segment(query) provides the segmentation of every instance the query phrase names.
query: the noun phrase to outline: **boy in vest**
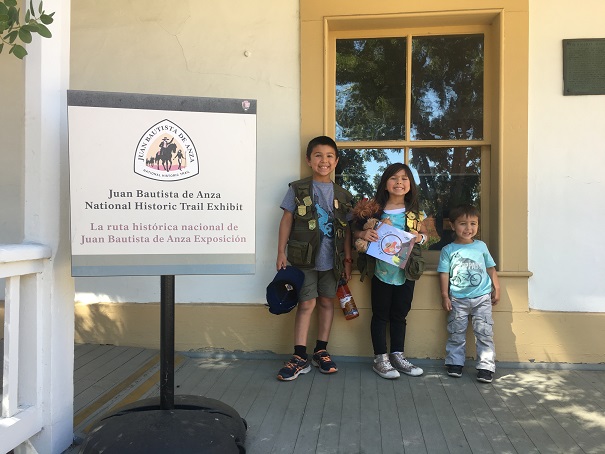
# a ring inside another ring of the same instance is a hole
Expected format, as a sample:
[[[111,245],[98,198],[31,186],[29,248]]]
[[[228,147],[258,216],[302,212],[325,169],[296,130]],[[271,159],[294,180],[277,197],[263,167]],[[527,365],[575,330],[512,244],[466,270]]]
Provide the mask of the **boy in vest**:
[[[327,136],[319,136],[309,142],[306,152],[306,159],[313,172],[313,176],[291,183],[281,205],[283,212],[279,227],[277,260],[276,265],[277,269],[285,268],[288,262],[303,271],[305,278],[300,292],[294,327],[294,355],[278,373],[277,378],[283,381],[290,381],[311,370],[311,361],[321,373],[330,374],[338,371],[327,350],[334,312],[334,301],[338,282],[342,275],[349,281],[352,268],[350,231],[348,223],[351,219],[351,193],[332,182],[331,175],[335,170],[340,156],[335,142]],[[306,351],[307,337],[312,314],[317,305],[318,316],[318,339],[311,359]]]
[[[466,332],[470,315],[475,336],[477,356],[477,381],[491,383],[495,369],[495,348],[493,338],[493,329],[492,306],[498,304],[500,297],[500,287],[494,261],[485,243],[473,238],[477,233],[479,225],[479,210],[473,206],[461,205],[451,210],[449,218],[455,235],[453,242],[442,248],[437,269],[439,275],[443,310],[448,312],[448,329],[449,336],[446,346],[446,357],[445,361],[448,375],[461,378],[465,359]]]

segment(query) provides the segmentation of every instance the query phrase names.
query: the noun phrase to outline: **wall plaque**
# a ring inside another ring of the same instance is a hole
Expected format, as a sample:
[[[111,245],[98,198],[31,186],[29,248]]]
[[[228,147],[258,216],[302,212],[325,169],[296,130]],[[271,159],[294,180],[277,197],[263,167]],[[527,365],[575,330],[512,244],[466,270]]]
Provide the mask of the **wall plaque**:
[[[596,39],[569,39],[563,40],[563,67],[564,95],[600,95],[605,94],[605,38],[600,38]]]

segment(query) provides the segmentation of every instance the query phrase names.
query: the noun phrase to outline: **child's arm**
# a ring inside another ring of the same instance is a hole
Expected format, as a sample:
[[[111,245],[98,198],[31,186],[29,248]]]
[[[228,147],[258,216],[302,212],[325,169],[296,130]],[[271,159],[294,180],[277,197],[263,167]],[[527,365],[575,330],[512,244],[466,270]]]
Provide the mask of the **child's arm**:
[[[423,222],[419,220],[417,224],[418,230],[410,229],[410,233],[412,233],[416,235],[416,243],[424,244],[424,242],[428,239],[427,234],[427,230]]]
[[[449,295],[449,273],[440,272],[439,275],[440,288],[441,290],[442,306],[444,310],[450,312],[452,309],[451,301]]]
[[[278,246],[276,268],[278,270],[286,267],[287,263],[286,248],[293,222],[293,213],[289,211],[284,209],[282,217],[279,225],[278,238]]]
[[[345,258],[344,262],[345,278],[348,282],[351,278],[352,266],[352,260],[351,256],[352,254],[351,237],[351,233],[350,224],[346,226],[345,235],[345,241],[344,248]]]
[[[487,268],[487,272],[490,277],[492,281],[492,305],[497,305],[500,299],[500,287],[497,273],[495,267]]]

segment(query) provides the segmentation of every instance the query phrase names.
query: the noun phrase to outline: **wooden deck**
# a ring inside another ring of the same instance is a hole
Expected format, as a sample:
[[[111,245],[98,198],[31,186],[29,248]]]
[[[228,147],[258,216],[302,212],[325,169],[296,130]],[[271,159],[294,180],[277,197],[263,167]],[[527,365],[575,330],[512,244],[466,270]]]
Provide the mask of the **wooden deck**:
[[[175,394],[210,396],[232,406],[248,423],[246,444],[247,454],[292,453],[524,453],[605,453],[605,370],[587,370],[583,368],[552,369],[499,367],[492,384],[476,383],[473,366],[465,368],[464,376],[458,379],[447,376],[442,366],[434,361],[415,361],[426,370],[421,378],[404,377],[391,381],[382,379],[372,371],[370,358],[340,359],[338,373],[328,376],[320,374],[316,369],[292,382],[280,382],[274,377],[285,359],[280,357],[233,358],[227,359],[188,357],[177,353],[175,363]],[[76,444],[65,453],[77,453],[77,443],[96,420],[104,414],[124,404],[158,394],[159,351],[102,345],[75,345],[75,380],[74,418]]]

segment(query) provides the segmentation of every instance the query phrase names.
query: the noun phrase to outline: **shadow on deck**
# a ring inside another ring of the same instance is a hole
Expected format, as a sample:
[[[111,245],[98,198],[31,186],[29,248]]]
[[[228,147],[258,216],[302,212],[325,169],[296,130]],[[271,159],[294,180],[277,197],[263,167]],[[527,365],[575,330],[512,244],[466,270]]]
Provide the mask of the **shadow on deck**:
[[[476,382],[473,366],[466,367],[462,379],[446,376],[440,362],[426,360],[413,362],[426,370],[422,377],[403,377],[391,381],[380,378],[372,371],[370,358],[336,358],[340,372],[324,376],[315,370],[291,382],[279,382],[275,374],[283,364],[285,358],[271,355],[253,357],[205,358],[177,354],[175,361],[175,394],[200,395],[217,399],[233,407],[248,423],[246,449],[248,454],[289,453],[451,453],[605,453],[605,371],[603,367],[548,365],[523,368],[513,364],[501,364],[491,385]],[[75,346],[74,445],[64,453],[75,453],[91,425],[105,414],[125,404],[159,394],[159,351],[148,349],[85,344]]]

